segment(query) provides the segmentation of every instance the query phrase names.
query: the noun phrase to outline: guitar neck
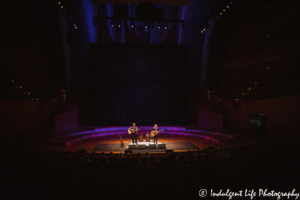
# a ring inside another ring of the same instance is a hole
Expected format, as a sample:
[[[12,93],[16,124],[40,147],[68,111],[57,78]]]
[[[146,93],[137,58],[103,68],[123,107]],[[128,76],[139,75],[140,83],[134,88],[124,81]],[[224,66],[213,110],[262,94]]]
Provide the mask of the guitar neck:
[[[161,131],[152,131],[151,133],[157,134],[162,131],[164,130],[159,130]]]

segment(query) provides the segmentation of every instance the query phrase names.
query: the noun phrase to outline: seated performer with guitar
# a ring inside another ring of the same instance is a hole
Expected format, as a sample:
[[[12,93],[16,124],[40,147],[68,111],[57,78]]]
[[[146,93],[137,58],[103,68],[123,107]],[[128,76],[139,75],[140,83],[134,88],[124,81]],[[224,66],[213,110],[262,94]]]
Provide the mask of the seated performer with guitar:
[[[151,135],[154,136],[154,144],[156,140],[156,145],[158,141],[158,133],[162,131],[164,130],[162,130],[158,131],[158,127],[157,124],[155,124],[151,132]]]
[[[130,135],[131,133],[131,136],[133,144],[134,144],[134,140],[137,145],[137,131],[139,130],[141,130],[136,127],[136,123],[133,123],[133,126],[129,127],[128,132]]]

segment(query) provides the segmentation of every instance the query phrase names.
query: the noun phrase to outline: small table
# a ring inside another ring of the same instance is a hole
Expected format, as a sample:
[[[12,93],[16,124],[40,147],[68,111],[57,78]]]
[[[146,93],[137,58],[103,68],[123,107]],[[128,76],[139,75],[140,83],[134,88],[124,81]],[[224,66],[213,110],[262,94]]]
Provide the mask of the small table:
[[[145,136],[141,135],[139,137],[139,142],[144,142],[144,137]]]

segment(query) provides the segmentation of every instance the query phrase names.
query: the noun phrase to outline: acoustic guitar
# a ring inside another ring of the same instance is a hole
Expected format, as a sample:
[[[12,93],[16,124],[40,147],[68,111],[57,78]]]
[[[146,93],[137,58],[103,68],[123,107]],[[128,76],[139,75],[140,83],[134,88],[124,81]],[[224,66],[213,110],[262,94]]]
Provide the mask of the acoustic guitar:
[[[128,129],[128,134],[132,134],[134,131],[134,129]],[[142,129],[136,129],[136,131],[140,130]]]
[[[121,147],[124,147],[124,144],[121,136],[118,132],[118,134],[120,138],[120,143]]]
[[[159,131],[151,131],[151,135],[154,136],[158,134],[160,132],[165,130],[161,130]]]

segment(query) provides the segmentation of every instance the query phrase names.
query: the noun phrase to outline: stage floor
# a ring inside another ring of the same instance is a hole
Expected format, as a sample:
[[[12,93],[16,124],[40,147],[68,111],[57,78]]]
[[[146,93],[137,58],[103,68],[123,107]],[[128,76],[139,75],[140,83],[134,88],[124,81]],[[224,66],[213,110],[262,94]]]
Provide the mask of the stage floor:
[[[165,150],[172,150],[177,151],[175,150],[182,151],[191,150],[195,150],[199,147],[189,142],[166,142],[162,143],[158,142],[160,144],[166,144],[166,148],[164,149],[156,148],[154,149],[148,148],[149,142],[140,142],[139,144],[144,144],[146,143],[146,148],[144,149],[129,149],[128,146],[129,145],[128,143],[124,143],[124,147],[122,147],[121,148],[120,143],[104,143],[97,144],[97,145],[93,150],[93,152],[99,153],[104,152],[113,152],[117,153],[123,152],[126,150],[132,150],[133,153],[138,153],[138,152],[142,153],[149,152],[165,152]]]

